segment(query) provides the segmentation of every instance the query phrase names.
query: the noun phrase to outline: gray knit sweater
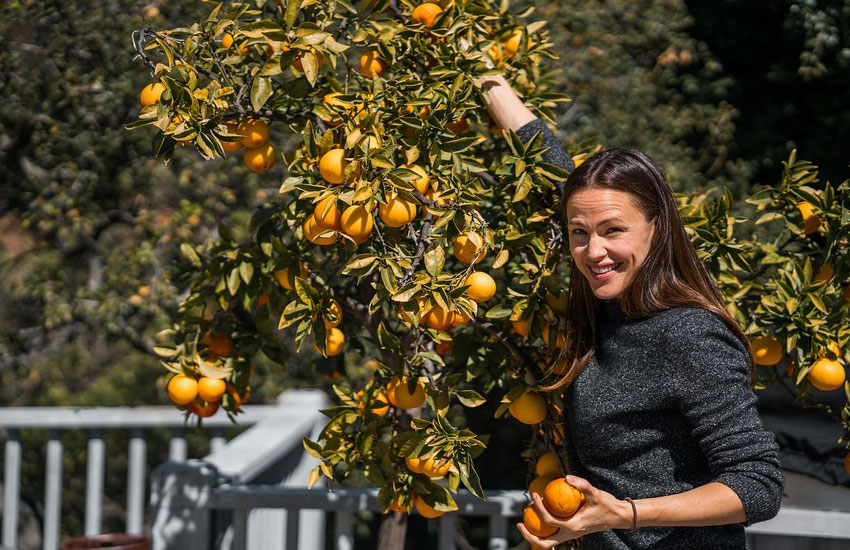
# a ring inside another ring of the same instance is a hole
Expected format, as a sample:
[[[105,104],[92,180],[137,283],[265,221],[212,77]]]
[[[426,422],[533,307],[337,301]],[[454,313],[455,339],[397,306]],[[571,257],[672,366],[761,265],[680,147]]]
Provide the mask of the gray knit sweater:
[[[620,499],[628,496],[637,499],[680,493],[713,481],[727,485],[741,498],[747,517],[746,525],[774,517],[779,510],[784,482],[780,471],[775,436],[763,428],[755,408],[756,398],[749,386],[749,367],[745,348],[734,333],[717,314],[699,308],[674,308],[646,318],[628,319],[615,300],[599,302],[596,354],[565,394],[566,453],[572,472]],[[746,548],[743,524],[696,528],[689,527],[639,528],[635,531],[609,530],[584,537],[584,549],[727,549]],[[571,169],[572,165],[557,160],[565,155],[558,141],[539,119],[522,127],[517,134],[525,141],[538,131],[545,131],[549,145],[561,152],[545,160]]]

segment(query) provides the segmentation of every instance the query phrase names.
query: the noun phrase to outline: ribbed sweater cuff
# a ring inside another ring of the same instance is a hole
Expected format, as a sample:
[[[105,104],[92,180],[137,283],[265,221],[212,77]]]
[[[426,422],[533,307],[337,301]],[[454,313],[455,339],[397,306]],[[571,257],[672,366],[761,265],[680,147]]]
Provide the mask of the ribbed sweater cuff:
[[[743,525],[747,526],[754,523],[770,519],[778,513],[781,498],[773,497],[778,485],[770,480],[766,483],[752,477],[739,473],[722,473],[715,480],[731,488],[742,501],[746,517],[747,518]]]

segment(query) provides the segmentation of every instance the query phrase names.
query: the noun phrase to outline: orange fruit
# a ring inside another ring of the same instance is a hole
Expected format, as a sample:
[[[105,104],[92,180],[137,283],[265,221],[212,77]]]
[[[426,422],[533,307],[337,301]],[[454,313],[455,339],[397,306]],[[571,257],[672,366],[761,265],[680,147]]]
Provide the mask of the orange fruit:
[[[542,499],[546,485],[550,482],[556,478],[552,476],[537,476],[531,483],[528,488],[529,495],[533,495],[535,493],[539,494]]]
[[[838,361],[822,357],[815,362],[812,367],[807,376],[810,383],[816,388],[823,391],[832,391],[841,388],[845,382],[846,374],[844,368]]]
[[[452,352],[453,346],[453,339],[446,341],[442,341],[436,344],[434,350],[438,355],[446,355]]]
[[[375,408],[369,408],[370,411],[375,414],[382,417],[386,415],[389,409],[389,402],[387,398],[385,390],[381,390],[377,395],[376,402],[379,401],[387,404],[383,406]],[[362,398],[364,392],[363,390],[359,390],[356,395],[359,398],[358,415],[363,417],[366,409],[365,403]]]
[[[458,260],[464,263],[472,263],[474,258],[474,263],[476,264],[482,261],[485,255],[484,250],[479,251],[479,247],[468,237],[468,234],[462,234],[455,239],[453,245],[453,254]]]
[[[250,148],[246,148],[243,154],[243,161],[244,165],[254,172],[261,172],[269,170],[276,163],[277,157],[277,151],[272,145],[267,143],[256,147]]]
[[[547,524],[544,524],[533,505],[530,505],[525,508],[523,515],[523,523],[528,531],[534,535],[541,538],[547,538],[558,532],[558,528]]]
[[[411,170],[415,172],[419,175],[419,178],[411,182],[420,193],[425,194],[430,188],[430,177],[424,168],[418,165],[412,164],[405,164],[400,167]]]
[[[232,350],[232,341],[230,337],[222,332],[218,331],[207,331],[201,339],[200,342],[208,347],[208,356],[211,358],[215,358],[221,356],[229,356]]]
[[[255,148],[267,143],[269,136],[269,128],[266,122],[260,119],[252,118],[243,121],[238,124],[236,133],[245,136],[242,140],[241,144],[247,148]]]
[[[337,207],[337,200],[336,196],[329,196],[316,203],[313,215],[319,227],[326,229],[341,230],[341,213]]]
[[[462,326],[471,320],[469,316],[465,312],[455,311],[451,313],[453,313],[451,324],[452,327]]]
[[[507,39],[502,42],[502,47],[507,57],[512,57],[519,51],[523,34],[522,29],[516,29]]]
[[[441,207],[449,204],[450,200],[447,196],[443,196],[441,192],[436,192],[432,189],[428,189],[424,194],[427,199],[434,201],[435,205],[434,207],[438,214],[444,211],[438,207]],[[433,213],[426,205],[422,205],[423,212],[428,214]]]
[[[145,86],[140,93],[139,100],[141,107],[145,107],[153,104],[159,102],[162,94],[165,90],[165,86],[159,82],[151,83]]]
[[[201,377],[197,382],[198,390],[197,395],[202,401],[211,402],[219,401],[226,390],[226,385],[225,380],[208,377]]]
[[[430,506],[420,497],[417,494],[414,499],[414,506],[419,514],[426,518],[431,519],[437,518],[443,515],[446,512],[438,511],[434,508]]]
[[[218,411],[220,404],[219,402],[205,402],[197,399],[186,406],[187,408],[198,416],[202,418],[213,416]]]
[[[563,518],[570,517],[581,507],[585,500],[584,494],[570,484],[563,478],[557,478],[552,481],[545,487],[543,496],[544,504],[549,513],[556,517]]]
[[[522,319],[511,321],[512,325],[512,332],[517,334],[524,338],[528,336],[530,331],[531,321],[532,320]]]
[[[770,366],[778,363],[782,357],[782,348],[779,342],[773,336],[760,336],[751,340],[751,345],[754,357],[754,362],[758,365]]]
[[[416,473],[421,474],[423,473],[422,466],[424,459],[415,457],[408,457],[404,459],[407,466],[410,471]]]
[[[496,284],[494,280],[489,274],[481,272],[472,272],[466,279],[464,284],[470,287],[465,291],[470,299],[478,303],[486,302],[494,296],[496,292]]]
[[[332,298],[331,303],[328,309],[329,315],[324,318],[324,323],[326,328],[333,328],[339,325],[341,321],[342,315],[342,311],[339,302]],[[336,320],[331,321],[328,317],[332,317]]]
[[[381,76],[385,71],[387,67],[386,63],[378,57],[378,53],[374,50],[370,50],[360,56],[359,65],[361,73],[362,75],[368,78],[372,78],[374,76]]]
[[[447,459],[437,460],[436,457],[430,457],[421,461],[419,465],[422,474],[423,474],[430,478],[440,478],[445,476],[449,472],[451,465],[451,461]]]
[[[293,290],[294,288],[295,273],[288,266],[275,272],[274,277],[282,287],[288,290]],[[299,271],[298,276],[303,279],[307,279],[307,267],[303,262],[299,262],[298,267]]]
[[[541,455],[536,462],[535,469],[537,476],[542,477],[556,477],[562,475],[560,464],[556,454],[550,450]]]
[[[227,383],[227,393],[233,402],[235,407],[238,408],[242,406],[246,402],[250,396],[251,390],[250,386],[246,387],[244,394],[239,395],[237,388],[231,384]]]
[[[192,402],[198,394],[198,384],[195,380],[182,374],[178,374],[169,380],[167,387],[167,393],[172,402],[181,405],[186,405]]]
[[[319,171],[323,179],[329,183],[334,184],[339,184],[345,182],[345,168],[347,164],[345,157],[345,153],[344,149],[338,148],[330,150],[323,155],[319,162]]]
[[[418,6],[413,10],[411,18],[413,23],[419,23],[429,28],[433,26],[438,15],[443,12],[443,9],[435,3],[427,2]]]
[[[396,377],[391,380],[387,388],[387,395],[391,404],[401,409],[410,409],[420,407],[425,401],[426,397],[424,384],[421,380],[417,380],[412,394],[408,388],[408,378],[405,376],[400,380]]]
[[[336,233],[330,232],[323,236],[319,234],[330,231],[329,230],[322,228],[318,223],[314,215],[310,215],[305,221],[302,228],[305,236],[308,240],[314,244],[323,245],[328,245],[334,243],[337,237]]]
[[[241,140],[239,141],[220,141],[222,147],[225,151],[232,152],[237,150],[243,146]],[[224,123],[226,124],[228,134],[239,134],[238,128],[238,124],[235,122],[229,121]]]
[[[324,356],[329,357],[337,355],[342,352],[345,341],[344,333],[338,328],[333,327],[326,330],[325,341],[325,350],[323,354]],[[314,349],[321,354],[322,352],[314,342]]]
[[[469,125],[465,118],[460,118],[446,124],[446,128],[452,132],[456,134],[463,133],[469,130]]]
[[[361,244],[367,240],[372,230],[374,223],[372,214],[364,207],[360,205],[353,205],[346,208],[343,212],[340,220],[342,232],[352,238],[357,244]]]
[[[386,203],[379,204],[378,209],[381,220],[389,227],[400,227],[412,221],[416,215],[416,204],[405,201],[393,193],[386,198]]]
[[[813,281],[825,281],[827,282],[831,280],[835,272],[833,266],[827,262],[822,265],[814,276]]]
[[[451,328],[454,316],[452,311],[448,311],[436,304],[421,318],[429,328],[436,330],[447,330]]]
[[[396,494],[393,499],[390,506],[390,510],[394,512],[404,513],[408,513],[408,508],[401,503],[401,495]]]
[[[546,415],[547,410],[545,401],[541,395],[533,391],[527,391],[509,405],[509,411],[513,417],[522,423],[532,425],[542,422]]]
[[[233,45],[234,41],[234,40],[233,36],[229,33],[225,33],[222,38],[222,47],[228,49]]]
[[[816,232],[819,228],[821,224],[821,220],[819,216],[814,213],[815,206],[806,200],[795,205],[802,215],[805,235],[809,235]]]
[[[849,475],[850,473],[850,452],[848,452],[845,456],[844,461],[844,466],[845,470]]]

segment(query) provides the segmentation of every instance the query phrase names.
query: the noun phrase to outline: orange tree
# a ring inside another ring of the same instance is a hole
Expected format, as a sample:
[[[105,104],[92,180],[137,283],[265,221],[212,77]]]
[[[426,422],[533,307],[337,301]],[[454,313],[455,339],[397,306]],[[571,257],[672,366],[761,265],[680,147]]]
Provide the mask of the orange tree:
[[[317,442],[305,439],[305,448],[322,462],[310,475],[310,485],[323,475],[340,483],[368,482],[379,486],[383,509],[435,517],[456,508],[452,495],[461,484],[481,497],[481,484],[472,462],[487,440],[462,427],[464,408],[483,404],[482,393],[504,395],[495,416],[510,415],[531,427],[529,480],[538,488],[567,469],[557,450],[563,439],[561,396],[536,391],[546,376],[557,376],[568,281],[566,241],[556,214],[557,186],[568,174],[544,160],[539,136],[525,143],[490,122],[474,78],[494,69],[504,73],[529,107],[547,121],[564,96],[548,90],[545,60],[553,57],[544,23],[529,20],[532,10],[514,14],[506,1],[462,0],[420,4],[412,2],[281,1],[215,4],[207,19],[171,30],[140,29],[135,35],[137,51],[151,72],[153,82],[140,93],[141,114],[129,127],[155,126],[154,153],[167,159],[177,146],[192,146],[207,160],[238,153],[249,170],[265,172],[286,164],[278,196],[256,210],[246,233],[221,223],[218,240],[202,247],[184,244],[180,280],[187,291],[171,329],[162,332],[157,350],[170,373],[167,387],[173,402],[202,418],[222,408],[234,416],[250,391],[251,359],[259,353],[283,361],[282,338],[294,337],[298,350],[309,344],[324,356],[375,354],[368,375],[334,385],[337,401]],[[847,345],[848,185],[818,185],[815,168],[791,157],[780,186],[763,189],[743,205],[734,205],[730,194],[680,196],[681,208],[697,247],[729,299],[729,306],[753,337],[763,382],[785,383],[804,402],[818,406],[818,391],[835,391],[844,384],[843,355]],[[763,211],[754,225],[732,208]],[[579,163],[592,149],[569,151]],[[847,429],[849,409],[834,412]]]

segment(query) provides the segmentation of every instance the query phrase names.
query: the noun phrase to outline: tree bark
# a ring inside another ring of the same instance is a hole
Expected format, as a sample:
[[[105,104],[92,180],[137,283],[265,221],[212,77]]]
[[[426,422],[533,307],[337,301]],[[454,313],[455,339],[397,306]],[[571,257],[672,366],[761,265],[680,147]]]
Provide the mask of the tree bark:
[[[377,549],[380,550],[404,550],[404,544],[406,535],[407,521],[407,515],[398,512],[394,512],[385,516],[381,523],[379,531]]]

